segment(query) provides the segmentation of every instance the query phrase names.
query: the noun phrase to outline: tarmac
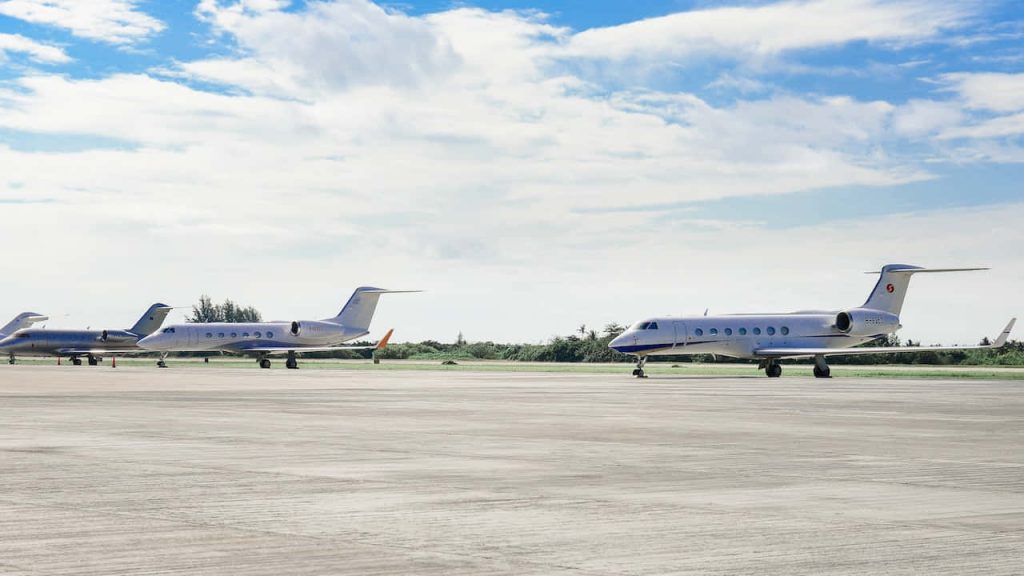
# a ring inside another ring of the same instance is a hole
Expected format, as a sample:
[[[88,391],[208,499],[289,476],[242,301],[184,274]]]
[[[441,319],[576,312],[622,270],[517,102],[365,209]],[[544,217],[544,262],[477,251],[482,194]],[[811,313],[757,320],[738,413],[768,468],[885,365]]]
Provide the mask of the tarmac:
[[[642,380],[603,374],[319,370],[177,369],[0,365],[0,575],[230,574],[235,575],[411,574],[624,575],[677,574],[1024,574],[1024,381],[813,378],[660,377]]]

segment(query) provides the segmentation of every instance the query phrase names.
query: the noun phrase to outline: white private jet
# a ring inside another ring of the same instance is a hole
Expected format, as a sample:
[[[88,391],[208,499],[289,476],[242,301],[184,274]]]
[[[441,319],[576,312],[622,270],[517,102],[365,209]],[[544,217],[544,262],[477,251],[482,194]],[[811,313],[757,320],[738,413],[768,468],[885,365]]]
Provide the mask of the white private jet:
[[[173,351],[222,351],[255,355],[260,368],[271,368],[270,355],[287,354],[286,367],[290,369],[298,368],[296,353],[303,352],[364,349],[378,349],[384,347],[391,335],[391,330],[374,346],[340,346],[340,344],[366,335],[380,296],[387,293],[418,292],[389,290],[371,287],[361,287],[356,289],[337,316],[321,320],[299,320],[287,322],[231,323],[188,323],[169,326],[139,341],[139,346],[145,349],[163,352],[157,366],[166,367],[166,354]]]
[[[609,343],[609,348],[638,357],[633,376],[645,377],[643,367],[650,356],[671,355],[712,354],[743,359],[757,359],[768,377],[781,377],[782,369],[779,360],[785,358],[815,358],[814,375],[820,378],[830,378],[830,370],[825,360],[827,356],[954,350],[987,349],[1000,348],[1005,344],[1016,319],[1012,319],[1001,334],[989,345],[950,347],[854,347],[889,335],[901,328],[899,316],[912,274],[982,270],[986,268],[930,269],[907,265],[891,264],[883,267],[878,280],[867,301],[860,307],[839,311],[807,311],[777,314],[743,314],[714,316],[650,318],[636,323]]]

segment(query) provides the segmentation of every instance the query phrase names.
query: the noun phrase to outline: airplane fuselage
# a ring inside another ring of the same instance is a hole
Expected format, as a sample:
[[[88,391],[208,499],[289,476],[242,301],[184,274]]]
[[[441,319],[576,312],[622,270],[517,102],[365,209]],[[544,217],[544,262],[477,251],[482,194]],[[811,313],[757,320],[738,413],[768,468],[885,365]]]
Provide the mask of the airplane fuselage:
[[[872,314],[862,325],[845,332],[836,327],[838,312],[809,312],[786,314],[741,314],[735,315],[651,318],[636,323],[610,343],[610,347],[620,352],[637,355],[714,354],[745,359],[759,358],[755,351],[768,348],[848,348],[871,341],[891,333],[899,328],[898,319],[883,313]]]
[[[28,328],[20,330],[0,341],[0,354],[15,356],[71,356],[88,355],[88,350],[99,349],[106,351],[143,351],[137,346],[140,336],[124,330],[69,330]]]
[[[252,348],[273,347],[300,350],[304,348],[337,345],[368,334],[366,330],[353,330],[334,323],[322,321],[298,321],[294,322],[228,323],[194,323],[169,326],[146,338],[144,344],[147,349],[161,351],[183,350],[200,351],[218,351],[245,352]]]

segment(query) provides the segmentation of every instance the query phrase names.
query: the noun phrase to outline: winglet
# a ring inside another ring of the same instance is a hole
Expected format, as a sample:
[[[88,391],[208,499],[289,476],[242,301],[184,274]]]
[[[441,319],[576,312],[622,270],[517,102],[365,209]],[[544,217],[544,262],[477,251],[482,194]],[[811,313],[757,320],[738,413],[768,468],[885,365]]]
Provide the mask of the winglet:
[[[1009,322],[1006,327],[993,343],[990,348],[999,348],[1003,347],[1006,343],[1011,332],[1016,322],[1016,318],[1012,318]]]
[[[375,348],[375,350],[380,350],[386,347],[392,334],[395,329],[390,329],[385,335],[378,343]]]

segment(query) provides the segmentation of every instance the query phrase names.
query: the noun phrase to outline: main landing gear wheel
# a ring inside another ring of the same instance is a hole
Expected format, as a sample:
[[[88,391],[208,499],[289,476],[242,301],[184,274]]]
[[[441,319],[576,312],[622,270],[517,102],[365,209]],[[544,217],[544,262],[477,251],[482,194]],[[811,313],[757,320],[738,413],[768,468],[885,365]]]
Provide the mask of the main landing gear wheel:
[[[813,371],[814,376],[817,378],[830,378],[830,369],[826,362],[824,355],[818,355],[814,357],[815,365]]]
[[[87,358],[88,363],[89,364],[87,365],[94,366],[98,365],[99,361],[98,357],[92,356],[91,355]]]
[[[9,358],[9,361],[8,361],[10,365],[14,365],[16,363],[15,358],[12,354]]]
[[[271,367],[271,363],[269,359],[265,358],[262,358],[258,360],[259,365],[261,369],[268,369]]]
[[[80,366],[82,363],[80,358],[76,357],[71,357],[70,360],[72,364],[76,366]]]
[[[286,360],[286,369],[298,369],[297,359],[294,352],[289,352],[288,356]]]
[[[782,368],[780,364],[776,362],[771,362],[766,366],[765,370],[768,377],[773,378],[777,378],[781,376],[782,372]]]

